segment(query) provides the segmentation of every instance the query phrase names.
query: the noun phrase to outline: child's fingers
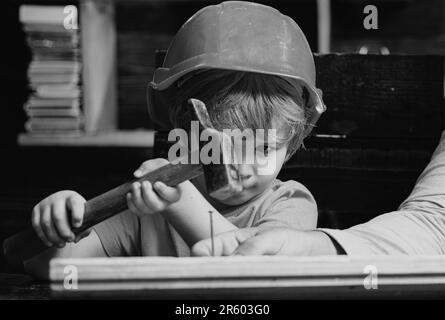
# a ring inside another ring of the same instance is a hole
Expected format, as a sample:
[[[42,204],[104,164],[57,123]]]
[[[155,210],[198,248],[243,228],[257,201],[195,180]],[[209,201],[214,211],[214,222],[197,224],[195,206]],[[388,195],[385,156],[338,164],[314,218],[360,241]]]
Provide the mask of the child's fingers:
[[[32,217],[32,225],[39,238],[43,241],[42,242],[49,247],[53,246],[52,245],[52,243],[48,240],[43,231],[41,227],[40,220],[40,207],[41,206],[37,205],[33,208]]]
[[[45,206],[41,212],[40,220],[40,224],[45,235],[48,240],[54,245],[61,245],[63,244],[63,240],[59,238],[59,237],[54,227],[53,220],[52,222],[51,215],[51,206]]]
[[[165,159],[159,158],[155,159],[154,159],[146,161],[134,172],[135,177],[140,177],[146,174],[147,173],[157,169],[167,164],[169,162]]]
[[[84,212],[84,199],[81,198],[76,196],[77,195],[73,195],[67,199],[67,207],[70,211],[71,215],[71,223],[74,228],[78,228],[82,225]]]
[[[131,193],[127,193],[127,205],[130,211],[135,214],[138,215],[139,215],[139,211],[134,204]]]
[[[164,209],[165,205],[164,203],[155,192],[150,182],[146,181],[145,180],[142,184],[142,196],[145,204],[154,211],[160,211]]]
[[[70,224],[68,218],[68,214],[66,208],[66,203],[61,201],[57,201],[52,204],[51,217],[57,233],[59,237],[64,241],[62,242],[70,241],[74,241],[75,236],[71,230]]]
[[[141,184],[138,182],[136,182],[132,184],[131,191],[131,199],[133,204],[138,212],[145,213],[147,212],[147,206],[144,201],[142,197],[142,195]]]
[[[179,200],[180,198],[180,192],[178,188],[171,187],[160,181],[158,181],[154,183],[153,187],[157,194],[163,199],[169,202],[175,202]]]

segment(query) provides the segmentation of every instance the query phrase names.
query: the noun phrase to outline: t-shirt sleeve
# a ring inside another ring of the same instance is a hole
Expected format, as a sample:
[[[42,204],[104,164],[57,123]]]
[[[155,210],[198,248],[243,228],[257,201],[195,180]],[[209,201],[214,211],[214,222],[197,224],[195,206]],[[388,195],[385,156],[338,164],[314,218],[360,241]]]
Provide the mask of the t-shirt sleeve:
[[[412,193],[402,204],[397,211],[387,213],[377,217],[366,223],[344,230],[320,229],[336,240],[339,245],[350,255],[389,254],[445,254],[445,131],[440,142],[429,163],[417,181]]]
[[[125,211],[98,224],[93,228],[98,236],[107,255],[111,257],[122,256],[141,256],[140,239],[140,231],[141,227],[140,223],[140,219],[129,211]]]
[[[260,216],[254,224],[254,226],[265,227],[288,227],[300,230],[310,230],[316,228],[318,214],[316,202],[314,198],[307,188],[301,184],[295,181],[285,181],[264,201],[260,210]]]

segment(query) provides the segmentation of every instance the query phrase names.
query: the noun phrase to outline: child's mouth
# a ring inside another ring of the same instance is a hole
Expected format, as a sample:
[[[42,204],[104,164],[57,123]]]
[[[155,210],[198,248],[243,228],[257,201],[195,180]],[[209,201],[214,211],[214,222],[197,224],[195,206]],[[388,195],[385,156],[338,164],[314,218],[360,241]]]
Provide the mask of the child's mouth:
[[[243,189],[247,189],[252,188],[255,184],[255,182],[252,176],[247,176],[245,177],[241,176],[242,183]]]

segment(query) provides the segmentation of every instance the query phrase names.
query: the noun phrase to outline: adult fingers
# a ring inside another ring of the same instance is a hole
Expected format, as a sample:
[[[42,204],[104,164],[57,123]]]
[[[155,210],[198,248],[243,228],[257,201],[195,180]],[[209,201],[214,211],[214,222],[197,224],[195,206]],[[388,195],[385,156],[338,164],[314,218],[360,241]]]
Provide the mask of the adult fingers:
[[[258,229],[252,237],[250,237],[244,241],[240,241],[240,246],[234,251],[233,255],[276,255],[280,253],[282,249],[286,244],[288,235],[286,231],[281,229]]]
[[[254,236],[257,231],[256,228],[245,228],[243,229],[239,229],[219,234],[214,238],[213,249],[215,256],[225,256],[233,254],[240,244],[250,238]],[[212,256],[212,239],[205,239],[195,244],[192,248],[192,255],[197,256]]]

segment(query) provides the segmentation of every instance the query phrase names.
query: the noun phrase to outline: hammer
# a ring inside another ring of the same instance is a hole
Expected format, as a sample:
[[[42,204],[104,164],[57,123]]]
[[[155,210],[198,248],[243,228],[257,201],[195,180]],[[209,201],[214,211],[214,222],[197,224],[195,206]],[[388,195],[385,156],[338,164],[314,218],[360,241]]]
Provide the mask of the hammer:
[[[231,150],[227,150],[228,143],[223,143],[220,155],[220,162],[216,164],[214,163],[204,165],[200,163],[194,164],[170,163],[151,172],[137,179],[132,180],[91,199],[85,203],[85,208],[83,222],[81,226],[77,228],[72,228],[73,233],[77,235],[99,223],[127,209],[127,204],[126,195],[131,189],[131,185],[135,182],[148,181],[152,183],[159,181],[163,182],[167,185],[174,186],[203,174],[205,177],[207,190],[212,197],[222,200],[242,190],[242,185],[236,168],[227,161],[228,154],[231,154]],[[48,249],[48,247],[40,240],[32,227],[5,240],[3,246],[5,256],[9,264],[13,267],[23,267],[23,262]],[[205,129],[214,130],[205,105],[202,101],[195,99],[190,99],[186,102],[191,105],[194,111],[195,116],[199,122],[201,127]]]

